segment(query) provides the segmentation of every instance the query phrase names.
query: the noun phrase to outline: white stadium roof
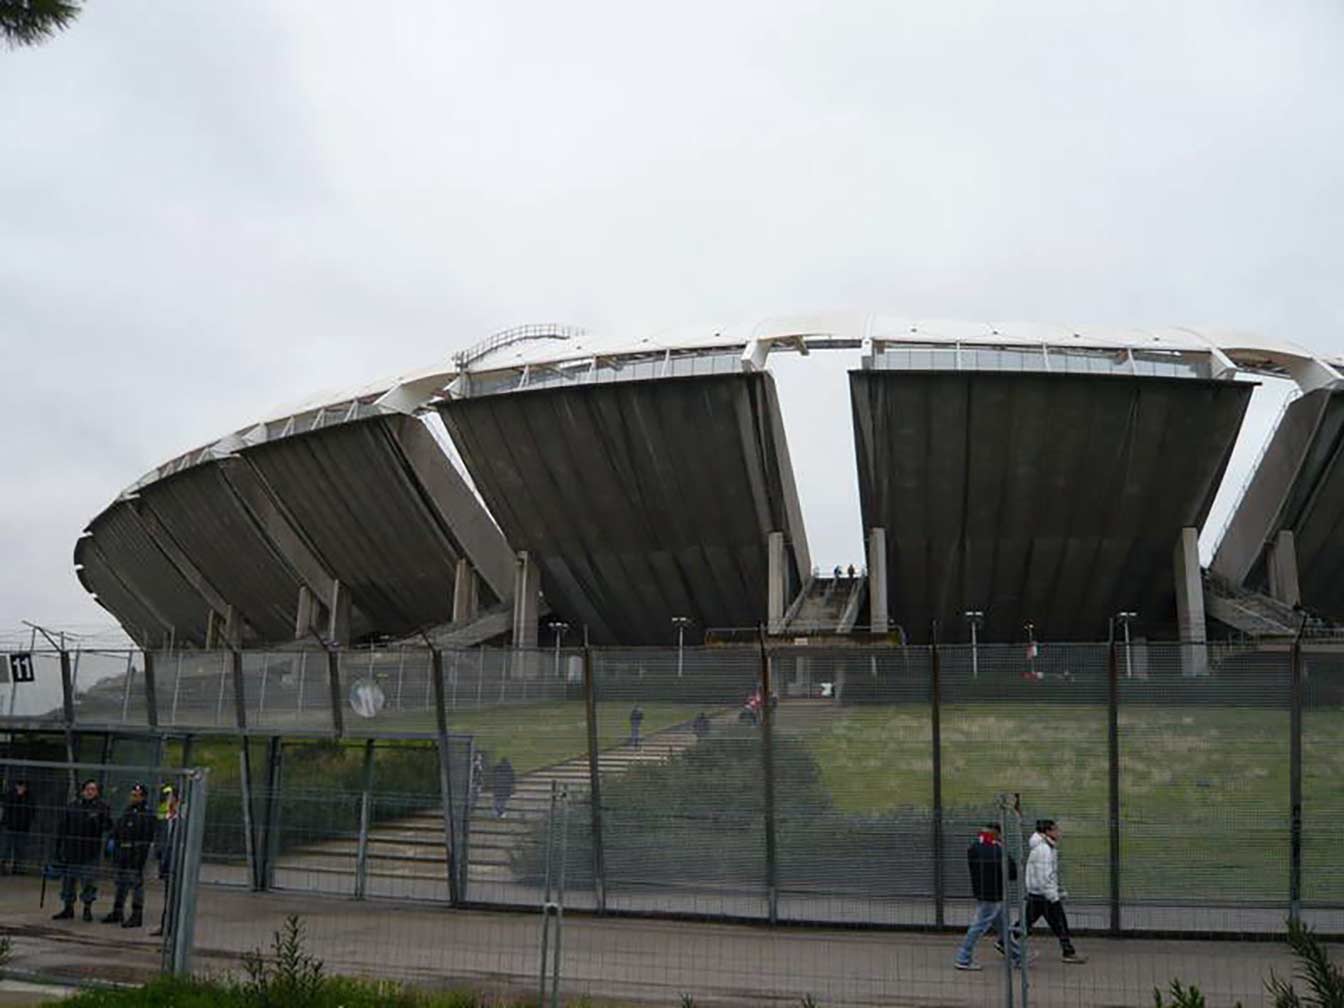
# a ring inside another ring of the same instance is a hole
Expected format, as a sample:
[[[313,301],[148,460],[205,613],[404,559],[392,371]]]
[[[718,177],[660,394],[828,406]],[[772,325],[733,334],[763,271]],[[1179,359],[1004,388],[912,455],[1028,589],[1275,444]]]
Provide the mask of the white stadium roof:
[[[562,369],[570,376],[581,376],[585,367],[640,359],[737,354],[745,371],[763,369],[770,351],[809,353],[815,349],[861,349],[867,359],[874,350],[888,347],[1001,348],[1044,348],[1054,351],[1120,351],[1192,356],[1208,360],[1213,377],[1230,378],[1242,373],[1292,379],[1304,392],[1344,382],[1344,357],[1320,355],[1301,345],[1234,329],[1103,327],[1014,322],[1001,323],[911,318],[859,311],[768,317],[754,323],[707,324],[669,329],[636,339],[597,334],[560,324],[533,324],[504,331],[426,367],[347,388],[324,391],[270,411],[249,426],[175,458],[142,477],[122,495],[208,459],[226,455],[240,447],[378,413],[414,413],[446,395],[469,394],[473,384],[490,377],[496,390],[511,376]]]

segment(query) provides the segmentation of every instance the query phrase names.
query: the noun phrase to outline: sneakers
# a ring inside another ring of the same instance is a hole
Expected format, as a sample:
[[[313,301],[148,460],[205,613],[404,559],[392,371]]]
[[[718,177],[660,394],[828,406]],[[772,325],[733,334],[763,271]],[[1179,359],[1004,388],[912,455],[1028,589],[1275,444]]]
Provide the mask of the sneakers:
[[[1074,952],[1062,955],[1062,961],[1067,964],[1080,965],[1087,963],[1087,957]]]
[[[976,962],[963,963],[959,961],[954,961],[954,966],[957,970],[966,971],[982,971],[982,966]]]

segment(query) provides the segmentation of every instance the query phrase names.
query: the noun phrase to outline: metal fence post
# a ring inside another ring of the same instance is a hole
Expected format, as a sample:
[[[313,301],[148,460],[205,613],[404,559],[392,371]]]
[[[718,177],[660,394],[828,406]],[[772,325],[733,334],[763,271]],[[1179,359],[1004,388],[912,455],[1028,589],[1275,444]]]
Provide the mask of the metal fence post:
[[[431,662],[433,694],[436,718],[440,784],[450,904],[456,906],[462,901],[461,882],[465,880],[465,865],[459,876],[454,822],[453,793],[451,774],[451,760],[447,724],[447,716],[444,701],[442,652],[437,648],[431,648]]]
[[[261,835],[260,852],[262,858],[261,889],[266,890],[273,888],[275,864],[278,857],[281,814],[281,781],[283,748],[281,736],[270,736],[267,740],[266,799]]]
[[[1108,753],[1108,843],[1109,865],[1109,930],[1112,935],[1119,935],[1121,928],[1120,882],[1121,862],[1120,839],[1120,764],[1118,721],[1119,706],[1118,685],[1119,681],[1116,642],[1112,639],[1108,645],[1108,696],[1107,719]]]
[[[65,745],[67,762],[72,763],[77,761],[75,730],[75,711],[74,678],[69,652],[61,648],[59,655],[62,690],[62,697]],[[73,794],[76,788],[76,775],[75,770],[72,766],[67,772],[69,791]]]
[[[1289,919],[1295,921],[1300,918],[1302,895],[1302,784],[1303,760],[1302,746],[1303,724],[1303,686],[1300,632],[1290,650],[1290,847],[1289,896]]]
[[[188,779],[187,820],[180,858],[177,863],[176,900],[171,915],[173,926],[170,941],[170,969],[177,976],[189,976],[191,972],[191,958],[194,946],[197,894],[208,794],[208,770],[198,769],[191,772]]]
[[[367,875],[369,834],[371,812],[371,795],[374,766],[374,740],[371,738],[366,741],[364,748],[362,772],[362,785],[356,859],[356,870],[354,888],[354,899],[361,900],[365,899]]]
[[[344,735],[343,699],[340,686],[339,652],[330,648],[327,652],[327,663],[330,698],[330,704],[334,736],[340,740]]]
[[[583,654],[583,676],[587,730],[587,746],[590,788],[591,836],[596,909],[599,914],[606,911],[606,884],[601,801],[598,742],[598,732],[592,650],[585,646]]]
[[[253,801],[254,795],[249,747],[247,736],[242,736],[239,754],[241,800],[246,862],[247,860],[251,891],[260,891],[261,867],[257,849],[257,842],[253,810]]]
[[[158,728],[157,690],[155,661],[152,650],[146,648],[142,653],[147,725],[151,728]]]
[[[765,849],[765,868],[767,896],[768,919],[771,924],[777,923],[778,909],[777,857],[775,810],[775,790],[773,740],[773,725],[770,657],[766,642],[765,627],[761,624],[759,631],[761,664],[760,669],[762,751]]]
[[[946,891],[944,856],[944,818],[942,781],[941,726],[941,658],[937,640],[936,621],[931,628],[930,663],[932,765],[932,820],[933,876],[935,927],[945,927],[945,903]]]

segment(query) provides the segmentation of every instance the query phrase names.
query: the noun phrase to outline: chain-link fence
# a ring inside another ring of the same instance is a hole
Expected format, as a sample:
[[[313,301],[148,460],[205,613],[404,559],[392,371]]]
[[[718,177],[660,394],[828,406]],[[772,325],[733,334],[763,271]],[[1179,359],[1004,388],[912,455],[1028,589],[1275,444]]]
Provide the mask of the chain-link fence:
[[[432,651],[425,648],[46,656],[37,666],[67,687],[55,710],[27,709],[9,727],[75,760],[210,767],[212,796],[204,836],[202,878],[248,891],[481,908],[536,908],[544,899],[553,792],[564,794],[566,907],[596,913],[957,932],[978,912],[966,855],[1004,795],[1015,796],[1024,836],[1008,838],[1021,871],[1037,821],[1056,822],[1058,884],[1076,947],[1123,935],[1131,948],[1160,938],[1281,934],[1294,914],[1330,934],[1344,934],[1344,873],[1331,830],[1344,805],[1344,649],[1325,641],[1212,647],[1160,643],[885,646],[795,642],[687,648]],[[918,997],[946,994],[952,953],[947,936],[903,954]],[[1065,1003],[1080,1003],[1103,982],[1080,971],[1055,979]],[[1039,923],[1033,947],[1053,965],[1066,948]]]

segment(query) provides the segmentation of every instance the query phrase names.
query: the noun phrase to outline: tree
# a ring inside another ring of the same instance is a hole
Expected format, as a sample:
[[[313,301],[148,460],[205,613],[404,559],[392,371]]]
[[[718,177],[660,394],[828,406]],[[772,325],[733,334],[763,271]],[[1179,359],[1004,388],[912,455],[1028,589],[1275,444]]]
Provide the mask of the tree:
[[[12,47],[36,45],[46,41],[70,25],[81,12],[81,0],[0,0],[0,37]]]

